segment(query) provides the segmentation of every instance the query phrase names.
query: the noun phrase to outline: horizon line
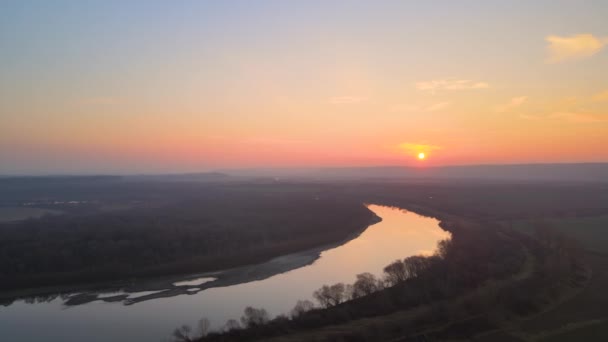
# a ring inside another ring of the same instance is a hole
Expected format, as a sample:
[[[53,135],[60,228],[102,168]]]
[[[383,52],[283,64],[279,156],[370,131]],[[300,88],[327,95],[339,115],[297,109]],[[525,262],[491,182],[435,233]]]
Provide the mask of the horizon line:
[[[456,164],[434,165],[403,165],[393,164],[375,165],[329,166],[289,166],[267,167],[247,167],[225,168],[216,168],[207,170],[193,171],[175,171],[146,173],[138,172],[125,172],[105,173],[89,172],[85,171],[79,172],[53,173],[0,173],[0,177],[4,178],[19,177],[110,177],[143,176],[182,175],[211,174],[215,173],[222,174],[233,171],[244,171],[285,170],[317,170],[332,169],[336,170],[343,169],[369,169],[392,168],[417,169],[416,170],[450,168],[475,167],[499,167],[522,166],[543,166],[592,165],[608,165],[608,161],[603,162],[549,162],[513,163],[493,163],[471,164]]]

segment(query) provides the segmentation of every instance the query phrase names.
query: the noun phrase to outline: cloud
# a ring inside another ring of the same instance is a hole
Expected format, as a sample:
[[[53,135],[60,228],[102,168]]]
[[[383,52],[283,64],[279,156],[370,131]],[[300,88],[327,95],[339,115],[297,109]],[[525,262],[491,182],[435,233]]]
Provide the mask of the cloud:
[[[520,114],[519,116],[521,119],[533,121],[537,121],[542,119],[545,117],[538,115]]]
[[[337,96],[329,99],[330,104],[354,104],[364,102],[368,100],[367,97],[351,96]]]
[[[608,90],[601,92],[593,96],[593,100],[599,102],[601,102],[608,101]]]
[[[571,123],[601,123],[608,122],[608,116],[588,113],[574,112],[555,112],[548,115],[520,115],[521,119],[537,121],[544,120],[561,121]]]
[[[521,97],[516,97],[511,99],[511,103],[509,103],[513,106],[519,106],[523,104],[527,99],[529,97],[525,96],[519,96]]]
[[[500,112],[506,112],[512,109],[519,107],[525,103],[529,97],[525,96],[518,96],[520,97],[515,97],[511,99],[508,103],[495,107],[495,111]]]
[[[550,118],[558,120],[562,120],[567,121],[573,123],[593,123],[608,122],[608,117],[604,115],[599,115],[586,113],[572,112],[557,112],[549,115]]]
[[[287,139],[283,138],[261,137],[249,137],[242,140],[243,142],[249,144],[272,145],[294,145],[307,144],[311,142],[310,140],[302,139]]]
[[[434,104],[426,105],[414,105],[396,106],[392,107],[390,111],[397,112],[434,112],[443,110],[450,106],[450,102],[439,102]]]
[[[439,150],[442,148],[439,146],[427,144],[413,143],[404,142],[406,143],[403,143],[399,144],[399,148],[405,151],[409,154],[416,155],[421,152],[428,154],[429,153],[433,151]]]
[[[566,36],[565,37],[552,35],[545,38],[548,44],[547,47],[548,55],[547,62],[552,63],[556,63],[587,58],[593,56],[605,47],[608,43],[608,38],[600,38],[596,37],[591,34],[576,34],[578,35]]]
[[[488,88],[489,84],[485,82],[481,82],[463,79],[459,80],[453,79],[440,79],[436,80],[417,82],[415,85],[417,89],[423,91],[427,91],[433,93],[440,90],[460,90],[483,89]]]
[[[439,102],[441,103],[436,103],[424,108],[425,111],[430,112],[439,111],[448,107],[451,104],[448,102]]]

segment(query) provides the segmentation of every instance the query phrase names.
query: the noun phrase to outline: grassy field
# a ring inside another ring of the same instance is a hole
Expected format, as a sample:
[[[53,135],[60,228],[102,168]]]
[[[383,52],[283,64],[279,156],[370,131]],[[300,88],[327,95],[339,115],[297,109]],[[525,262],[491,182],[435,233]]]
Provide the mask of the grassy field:
[[[576,239],[581,245],[585,252],[586,261],[591,270],[591,278],[587,285],[562,302],[539,314],[525,318],[508,326],[504,329],[478,339],[478,341],[495,341],[501,339],[515,341],[545,341],[549,342],[576,341],[608,341],[608,294],[606,290],[608,283],[608,216],[591,216],[589,217],[569,217],[557,219],[545,219],[541,221],[532,221],[524,220],[511,223],[513,227],[522,231],[531,232],[540,224],[550,227],[568,236]]]
[[[605,340],[608,335],[608,320],[598,320],[596,321],[592,321],[581,324],[570,326],[566,326],[563,332],[559,332],[540,339],[541,342],[555,342],[578,341],[600,341]]]
[[[12,222],[24,220],[30,218],[34,218],[41,217],[45,215],[52,215],[61,214],[61,212],[56,210],[46,209],[42,208],[22,207],[0,207],[0,223],[7,222]]]
[[[555,219],[545,219],[537,221],[527,220],[522,220],[513,222],[513,227],[520,230],[528,232],[532,232],[538,224],[546,225],[563,233],[579,241],[587,251],[602,253],[608,250],[608,215],[600,216],[578,217],[570,217]]]

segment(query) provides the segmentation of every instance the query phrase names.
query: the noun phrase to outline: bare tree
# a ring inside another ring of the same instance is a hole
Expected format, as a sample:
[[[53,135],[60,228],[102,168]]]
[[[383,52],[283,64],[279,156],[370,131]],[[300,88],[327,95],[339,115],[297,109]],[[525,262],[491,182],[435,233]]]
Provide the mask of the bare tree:
[[[179,342],[191,342],[191,335],[190,337],[191,331],[191,327],[187,325],[183,325],[179,328],[176,328],[173,333],[173,335],[174,341]]]
[[[353,285],[353,298],[357,298],[368,295],[374,292],[378,291],[377,280],[375,276],[370,273],[366,272],[356,275],[357,279]]]
[[[338,283],[330,286],[324,284],[322,288],[315,291],[313,295],[317,301],[319,301],[320,305],[326,308],[334,306],[340,304],[345,298],[345,285],[342,283]]]
[[[298,317],[304,313],[309,311],[313,309],[314,307],[314,303],[309,300],[298,300],[295,306],[294,307],[291,311],[291,317],[294,318]]]
[[[383,278],[377,278],[376,286],[378,291],[384,290],[386,288],[386,284]]]
[[[224,327],[224,331],[229,331],[241,329],[241,325],[240,324],[237,320],[233,319],[229,319],[225,324]]]
[[[345,287],[343,298],[344,301],[350,300],[355,298],[354,293],[355,292],[354,287],[352,284],[346,284]]]
[[[404,259],[403,263],[409,277],[416,277],[429,268],[430,264],[430,260],[428,257],[420,256],[411,256]]]
[[[244,311],[244,315],[240,318],[242,323],[245,327],[250,327],[257,326],[265,324],[269,321],[269,316],[266,310],[261,308],[260,309],[251,307],[247,307]]]
[[[198,333],[200,337],[204,337],[208,335],[210,328],[210,323],[208,319],[206,318],[201,318],[198,322]]]
[[[275,317],[272,321],[274,323],[284,324],[285,322],[289,321],[289,317],[287,315],[283,314],[279,314],[279,315]]]
[[[385,277],[385,281],[389,286],[393,286],[397,284],[405,281],[408,277],[408,273],[406,268],[404,264],[401,260],[396,260],[384,268]]]
[[[453,242],[449,239],[445,239],[438,242],[437,249],[435,253],[436,255],[442,259],[446,259],[447,256],[452,243]]]

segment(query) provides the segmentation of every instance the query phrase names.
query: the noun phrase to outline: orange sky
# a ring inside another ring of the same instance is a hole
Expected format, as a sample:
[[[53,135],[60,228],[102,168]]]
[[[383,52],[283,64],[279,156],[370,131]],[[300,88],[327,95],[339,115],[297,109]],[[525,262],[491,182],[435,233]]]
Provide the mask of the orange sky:
[[[454,3],[417,4],[388,2],[316,2],[293,4],[272,1],[256,6],[243,3],[215,5],[193,2],[171,7],[157,4],[142,8],[110,1],[89,6],[71,6],[69,12],[42,5],[35,11],[27,5],[12,5],[0,18],[0,51],[8,51],[0,65],[0,173],[133,172],[187,172],[236,167],[302,166],[437,165],[499,163],[608,162],[608,26],[605,19],[608,5],[553,2],[511,5]],[[420,151],[428,156],[423,162],[415,158]]]

